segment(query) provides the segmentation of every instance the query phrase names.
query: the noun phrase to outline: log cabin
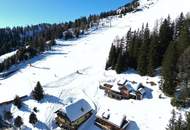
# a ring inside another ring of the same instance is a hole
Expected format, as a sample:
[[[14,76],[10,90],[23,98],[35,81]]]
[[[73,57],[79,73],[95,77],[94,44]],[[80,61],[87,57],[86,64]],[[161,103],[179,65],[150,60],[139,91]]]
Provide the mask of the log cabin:
[[[55,119],[57,125],[62,128],[66,130],[76,130],[86,121],[91,117],[92,113],[92,109],[90,105],[86,100],[82,99],[80,100],[78,100],[78,101],[71,104],[62,109],[60,109],[54,113],[58,114],[57,115]]]

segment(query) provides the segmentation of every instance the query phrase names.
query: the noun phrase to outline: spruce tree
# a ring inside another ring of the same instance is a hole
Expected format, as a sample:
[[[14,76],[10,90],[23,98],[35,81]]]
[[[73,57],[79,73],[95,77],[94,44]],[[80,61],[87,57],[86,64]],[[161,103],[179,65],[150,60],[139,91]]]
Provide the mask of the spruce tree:
[[[182,53],[178,60],[177,66],[178,74],[178,78],[181,82],[180,86],[182,87],[180,88],[185,88],[185,90],[189,89],[188,85],[190,80],[190,63],[189,65],[190,61],[190,54],[189,56],[190,52],[190,46],[184,51],[183,55]],[[189,91],[186,91],[187,95],[190,96]]]
[[[116,65],[115,69],[117,73],[121,73],[122,72],[128,68],[127,66],[127,62],[126,61],[127,57],[126,52],[125,54],[122,50],[122,47],[120,53],[121,54],[119,54]]]
[[[186,115],[186,129],[189,130],[190,130],[190,112],[187,112]]]
[[[19,116],[17,116],[14,121],[14,125],[19,128],[23,125],[23,121],[21,117]]]
[[[172,116],[170,120],[169,119],[169,123],[166,129],[167,130],[175,130],[176,124],[176,113],[174,109],[172,111]]]
[[[162,64],[162,75],[164,79],[163,91],[167,94],[169,95],[173,95],[175,91],[176,83],[175,85],[176,73],[176,46],[175,48],[176,44],[175,42],[171,42],[170,45],[169,45],[165,55],[164,54],[164,58]]]
[[[44,92],[42,87],[39,81],[38,81],[36,85],[36,86],[32,92],[32,95],[35,100],[40,101],[42,98],[43,100],[44,94]]]
[[[176,22],[175,33],[175,38],[178,38],[179,37],[181,32],[180,33],[180,29],[181,31],[184,26],[185,22],[185,18],[183,13],[181,13],[179,18],[178,18]]]
[[[13,117],[12,113],[9,111],[5,111],[4,114],[4,119],[7,120],[11,120]]]
[[[138,63],[137,69],[140,74],[142,75],[146,75],[147,73],[147,69],[148,61],[147,63],[148,59],[147,53],[149,49],[149,47],[148,49],[150,42],[150,32],[148,26],[148,25],[147,23],[144,33],[143,42],[142,44],[139,52]]]
[[[169,16],[167,20],[166,18],[161,25],[159,32],[159,43],[158,50],[159,56],[158,60],[159,64],[161,64],[163,57],[169,45],[173,38],[173,27],[172,29],[170,19]]]
[[[149,76],[154,76],[154,70],[157,69],[155,68],[159,66],[158,59],[158,54],[157,52],[158,48],[158,43],[159,45],[158,40],[158,34],[155,32],[154,32],[151,37],[151,41],[149,46],[148,59],[147,72]]]
[[[19,110],[22,106],[22,102],[19,96],[16,95],[16,96],[13,101],[13,103],[16,107],[17,105],[17,107]]]
[[[189,30],[189,26],[186,22],[186,25],[185,23],[183,27],[180,27],[183,29],[180,30],[180,34],[178,39],[177,42],[177,48],[178,56],[183,53],[185,49],[189,46],[190,46],[190,35],[188,34],[190,34]]]
[[[115,62],[117,57],[116,56],[116,49],[115,45],[112,44],[109,54],[108,61],[107,59],[105,70],[106,68],[106,70],[110,67],[114,68],[112,67],[115,66]]]
[[[38,121],[37,117],[35,113],[31,113],[29,117],[29,123],[32,123],[30,124],[35,125],[37,122]]]
[[[184,125],[183,123],[182,116],[181,114],[180,114],[176,123],[176,127],[175,130],[183,130],[184,128],[183,124]]]

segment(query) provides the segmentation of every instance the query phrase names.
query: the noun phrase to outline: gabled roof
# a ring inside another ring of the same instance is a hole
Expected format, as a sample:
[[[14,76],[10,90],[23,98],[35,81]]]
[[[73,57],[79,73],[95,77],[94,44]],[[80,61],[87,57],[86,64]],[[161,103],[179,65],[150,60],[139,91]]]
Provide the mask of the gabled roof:
[[[124,82],[126,83],[123,85],[127,87],[129,91],[137,91],[139,88],[141,84],[142,83],[136,82],[126,81],[128,82]]]
[[[90,104],[86,101],[87,100],[81,99],[77,101],[72,104],[65,107],[64,112],[67,116],[71,122],[72,122],[78,119],[93,109],[91,108]]]
[[[102,118],[111,123],[119,128],[121,128],[121,126],[123,122],[124,119],[125,121],[126,117],[127,116],[117,113],[113,113],[109,110],[106,111],[102,113],[97,113],[97,117],[98,116]]]

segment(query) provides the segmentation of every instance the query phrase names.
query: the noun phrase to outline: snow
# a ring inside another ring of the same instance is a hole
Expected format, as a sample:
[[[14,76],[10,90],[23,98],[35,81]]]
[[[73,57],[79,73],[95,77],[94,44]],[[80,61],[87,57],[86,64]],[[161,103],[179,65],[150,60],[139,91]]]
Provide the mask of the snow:
[[[11,52],[0,56],[0,63],[1,63],[6,59],[16,54],[17,50],[12,52]]]
[[[116,36],[123,37],[130,28],[135,29],[141,28],[142,24],[148,22],[151,29],[154,27],[156,21],[167,17],[169,13],[172,19],[174,20],[183,10],[184,14],[189,11],[190,0],[151,0],[155,3],[148,8],[147,0],[141,0],[142,5],[140,8],[144,10],[133,13],[129,13],[121,18],[114,17],[111,22],[112,27],[108,27],[110,23],[104,23],[108,25],[104,28],[102,27],[77,40],[63,41],[59,39],[56,40],[57,45],[50,51],[48,51],[24,63],[23,64],[20,70],[7,78],[0,81],[0,102],[11,100],[17,95],[21,96],[30,94],[38,81],[40,81],[44,88],[46,95],[42,101],[38,102],[29,97],[29,99],[24,102],[24,106],[19,110],[13,105],[6,107],[0,106],[0,113],[8,109],[12,111],[14,116],[20,115],[23,119],[26,129],[59,129],[54,123],[55,114],[54,112],[71,102],[82,98],[86,100],[95,111],[107,110],[108,109],[117,113],[124,113],[131,122],[129,125],[128,130],[164,130],[171,116],[171,111],[173,108],[170,104],[170,99],[168,96],[160,100],[159,95],[163,93],[159,89],[160,76],[153,77],[141,76],[133,72],[128,72],[124,74],[117,75],[114,71],[106,71],[104,70],[107,57],[108,57],[109,51],[111,44]],[[112,99],[104,95],[104,91],[99,89],[99,81],[106,79],[107,81],[112,80],[118,80],[126,78],[131,81],[141,82],[143,86],[146,86],[145,91],[146,89],[145,99],[138,101],[133,99],[120,101]],[[39,110],[36,114],[40,122],[34,126],[33,126],[28,122],[30,113],[33,112],[34,106]],[[97,130],[100,129],[96,127],[93,122],[95,117],[94,116],[79,129],[81,130]],[[157,86],[152,86],[146,82],[151,81],[156,82]],[[149,0],[148,5],[151,1]]]

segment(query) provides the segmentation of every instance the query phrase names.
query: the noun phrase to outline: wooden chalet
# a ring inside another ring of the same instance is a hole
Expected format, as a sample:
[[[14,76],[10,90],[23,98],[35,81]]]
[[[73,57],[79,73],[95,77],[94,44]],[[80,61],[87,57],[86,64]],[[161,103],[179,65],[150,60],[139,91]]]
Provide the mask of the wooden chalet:
[[[134,81],[130,81],[126,80],[122,82],[118,82],[117,84],[111,84],[105,83],[101,85],[100,84],[100,89],[103,89],[108,96],[109,97],[120,100],[125,99],[135,99],[139,100],[143,99],[144,93],[145,95],[145,90],[141,83],[138,83]]]
[[[65,107],[64,109],[61,109],[55,112],[57,115],[56,119],[55,117],[56,124],[65,130],[77,130],[80,125],[81,125],[91,117],[92,113],[92,109],[89,103],[83,99],[81,99],[74,103]]]
[[[117,113],[110,113],[109,109],[107,112],[103,112],[101,115],[97,115],[96,117],[95,124],[96,125],[102,129],[105,130],[125,130],[127,127],[129,123],[130,122],[126,120],[126,116],[125,115],[121,115]]]

